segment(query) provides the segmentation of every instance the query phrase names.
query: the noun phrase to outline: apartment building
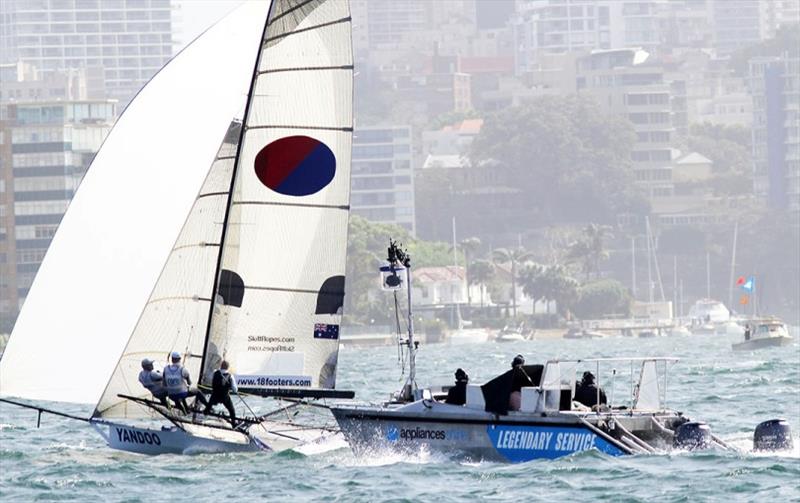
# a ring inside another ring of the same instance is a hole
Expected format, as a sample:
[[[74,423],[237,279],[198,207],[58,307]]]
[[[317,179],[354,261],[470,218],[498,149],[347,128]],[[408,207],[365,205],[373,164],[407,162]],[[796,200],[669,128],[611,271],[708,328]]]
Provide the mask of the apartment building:
[[[800,58],[785,54],[781,57],[758,57],[750,60],[748,81],[753,100],[753,121],[752,125],[754,176],[754,193],[770,206],[796,212],[800,211]]]
[[[148,80],[159,70],[172,55],[172,28],[170,0],[5,0],[0,3],[0,63],[14,63],[21,61],[35,65],[43,77],[66,69],[75,68],[100,69],[107,98],[119,100],[121,110]]]
[[[78,100],[74,101],[27,102],[5,103],[0,106],[0,162],[2,187],[0,205],[3,231],[0,236],[0,264],[2,299],[0,306],[3,327],[8,329],[23,303],[56,230],[91,161],[116,119],[116,103],[108,100]]]
[[[415,228],[411,126],[377,126],[356,128],[354,132],[351,178],[351,209],[353,213],[375,222],[397,224],[414,233]]]

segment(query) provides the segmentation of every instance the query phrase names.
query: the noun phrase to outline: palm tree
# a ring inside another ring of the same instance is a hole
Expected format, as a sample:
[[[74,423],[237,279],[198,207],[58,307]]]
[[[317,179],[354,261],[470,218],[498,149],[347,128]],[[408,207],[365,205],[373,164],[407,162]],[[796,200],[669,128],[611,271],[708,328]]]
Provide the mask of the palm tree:
[[[595,278],[600,278],[599,262],[608,259],[609,254],[605,247],[605,241],[612,237],[609,226],[591,223],[584,228],[582,232],[582,237],[570,245],[567,258],[570,262],[579,263],[587,281],[593,273]]]
[[[463,239],[459,244],[465,258],[465,281],[467,285],[471,285],[470,278],[471,273],[470,268],[472,263],[471,259],[476,251],[480,248],[481,244],[480,238],[474,237]],[[471,306],[471,296],[469,287],[467,288],[468,306]]]
[[[520,246],[520,247],[508,249],[509,248],[500,248],[493,251],[492,255],[495,263],[511,263],[512,301],[513,316],[516,318],[517,313],[516,292],[516,276],[517,264],[532,259],[532,254]]]
[[[495,266],[490,260],[475,260],[470,266],[470,278],[471,284],[480,284],[480,300],[481,310],[484,306],[484,299],[485,285],[495,276]]]
[[[535,307],[537,300],[546,298],[546,288],[543,282],[545,278],[546,267],[535,263],[528,263],[520,270],[520,280],[522,284],[523,292],[527,294],[532,300],[533,306],[533,313],[535,313]]]
[[[595,278],[599,278],[600,273],[599,266],[600,261],[608,259],[609,254],[605,247],[605,240],[613,238],[610,226],[591,223],[584,228],[584,233],[588,246],[591,265],[595,275]]]

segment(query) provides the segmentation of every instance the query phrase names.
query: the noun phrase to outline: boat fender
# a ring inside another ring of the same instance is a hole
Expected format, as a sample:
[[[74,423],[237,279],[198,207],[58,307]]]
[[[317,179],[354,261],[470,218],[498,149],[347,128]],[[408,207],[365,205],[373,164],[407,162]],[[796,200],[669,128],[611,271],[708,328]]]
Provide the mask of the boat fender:
[[[793,448],[793,440],[789,423],[784,419],[772,419],[764,422],[757,425],[754,432],[753,443],[754,441],[753,449],[757,451],[766,451],[789,450]]]
[[[692,421],[681,424],[676,430],[673,439],[673,447],[682,449],[693,450],[705,449],[711,446],[712,439],[710,427],[704,422],[696,421]]]

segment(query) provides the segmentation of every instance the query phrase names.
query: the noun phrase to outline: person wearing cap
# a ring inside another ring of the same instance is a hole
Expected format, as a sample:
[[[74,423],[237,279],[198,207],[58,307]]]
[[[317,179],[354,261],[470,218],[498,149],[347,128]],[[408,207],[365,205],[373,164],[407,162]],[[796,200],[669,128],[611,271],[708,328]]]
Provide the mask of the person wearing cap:
[[[164,387],[162,373],[159,371],[154,369],[153,365],[154,361],[148,358],[144,358],[141,363],[142,370],[139,374],[138,378],[143,387],[150,391],[154,398],[158,399],[162,405],[167,406],[167,392]]]
[[[514,357],[511,364],[513,373],[511,392],[509,396],[509,410],[519,410],[521,406],[521,388],[534,386],[534,385],[524,368],[525,360],[521,354],[519,354]]]
[[[214,405],[223,404],[228,411],[232,427],[236,428],[236,415],[235,410],[229,393],[238,393],[236,381],[234,377],[229,371],[229,365],[226,360],[222,360],[220,364],[220,368],[215,371],[212,378],[212,390],[210,398],[204,409],[204,414],[210,413]]]
[[[181,365],[181,354],[174,350],[171,354],[171,364],[163,368],[163,380],[168,396],[184,413],[188,413],[189,408],[186,402],[187,397],[191,396],[204,405],[208,404],[203,394],[195,389],[191,389],[191,378],[187,369]]]
[[[577,384],[575,394],[574,400],[588,407],[593,407],[598,405],[598,390],[599,392],[599,404],[602,405],[607,404],[607,399],[606,395],[602,389],[597,387],[595,383],[595,376],[589,371],[583,372],[582,380]]]
[[[449,389],[445,403],[455,405],[464,405],[466,402],[466,393],[467,385],[469,381],[469,377],[463,369],[458,368],[455,373],[455,385]]]

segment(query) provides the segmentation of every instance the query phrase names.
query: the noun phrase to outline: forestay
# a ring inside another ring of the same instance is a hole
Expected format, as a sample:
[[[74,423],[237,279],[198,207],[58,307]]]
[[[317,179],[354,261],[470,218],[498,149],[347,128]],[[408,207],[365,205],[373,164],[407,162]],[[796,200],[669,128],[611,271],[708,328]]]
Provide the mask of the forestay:
[[[94,417],[141,417],[153,415],[153,411],[135,402],[120,398],[119,394],[150,399],[151,395],[138,381],[138,375],[141,370],[141,360],[146,357],[156,360],[155,368],[159,370],[167,364],[170,352],[175,351],[182,353],[184,366],[196,377],[199,373],[214,277],[219,254],[223,220],[227,204],[237,145],[241,127],[241,122],[233,122],[231,126],[166,263],[162,272],[94,413]]]
[[[97,402],[133,330],[206,175],[232,117],[240,111],[249,86],[268,4],[259,2],[245,4],[203,34],[166,65],[139,93],[122,115],[100,149],[62,221],[30,291],[0,365],[0,393],[32,399],[88,403]]]
[[[342,0],[274,0],[269,16],[245,118],[245,129],[239,155],[223,247],[217,302],[211,320],[203,375],[206,383],[222,357],[229,360],[242,388],[287,388],[304,390],[334,387],[343,299],[347,226],[348,222],[352,125],[352,61],[349,6]]]

